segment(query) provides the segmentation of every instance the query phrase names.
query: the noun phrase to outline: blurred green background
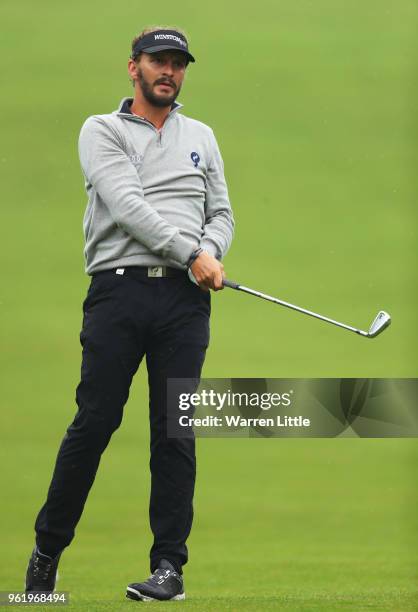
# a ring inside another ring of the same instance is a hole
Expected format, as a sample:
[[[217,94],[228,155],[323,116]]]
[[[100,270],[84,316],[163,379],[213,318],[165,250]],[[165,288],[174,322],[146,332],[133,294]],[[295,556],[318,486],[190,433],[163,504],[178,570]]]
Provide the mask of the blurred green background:
[[[132,94],[126,68],[132,38],[148,24],[174,24],[186,29],[197,64],[190,66],[180,99],[184,113],[213,127],[221,148],[237,225],[235,240],[224,264],[230,278],[344,322],[366,328],[380,307],[392,313],[392,328],[372,342],[303,316],[229,290],[213,296],[212,339],[204,371],[205,377],[413,377],[417,375],[417,120],[417,44],[418,6],[414,0],[318,0],[197,3],[120,4],[100,1],[2,0],[0,8],[0,67],[2,76],[0,169],[1,175],[2,280],[0,290],[1,344],[1,562],[0,590],[20,589],[33,541],[33,522],[46,494],[59,443],[76,410],[74,397],[79,375],[81,308],[89,280],[84,274],[82,221],[86,200],[77,154],[77,135],[86,116],[113,111],[122,97]],[[415,610],[417,606],[417,443],[413,440],[218,440],[198,440],[198,479],[189,564],[185,567],[187,608],[195,610],[279,609],[300,610]],[[148,576],[148,407],[143,366],[133,384],[123,423],[105,454],[74,542],[62,558],[58,588],[72,592],[71,610],[121,610],[137,604],[123,600],[126,583]]]

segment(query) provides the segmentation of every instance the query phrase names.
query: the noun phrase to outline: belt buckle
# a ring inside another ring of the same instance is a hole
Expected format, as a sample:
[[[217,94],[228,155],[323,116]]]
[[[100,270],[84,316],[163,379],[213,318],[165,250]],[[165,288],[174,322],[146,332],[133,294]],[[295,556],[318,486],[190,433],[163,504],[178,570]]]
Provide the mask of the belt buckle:
[[[154,266],[152,267],[148,267],[148,277],[163,277],[165,274],[165,267],[163,266]]]

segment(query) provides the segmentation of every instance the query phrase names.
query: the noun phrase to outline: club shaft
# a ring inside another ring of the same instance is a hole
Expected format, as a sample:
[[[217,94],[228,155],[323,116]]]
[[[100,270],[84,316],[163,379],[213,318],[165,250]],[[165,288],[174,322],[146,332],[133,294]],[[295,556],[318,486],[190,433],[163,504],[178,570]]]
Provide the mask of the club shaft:
[[[306,309],[271,296],[225,279],[223,285],[249,294],[271,302],[302,313],[324,321],[353,332],[363,336],[368,336],[368,333],[348,325]]]

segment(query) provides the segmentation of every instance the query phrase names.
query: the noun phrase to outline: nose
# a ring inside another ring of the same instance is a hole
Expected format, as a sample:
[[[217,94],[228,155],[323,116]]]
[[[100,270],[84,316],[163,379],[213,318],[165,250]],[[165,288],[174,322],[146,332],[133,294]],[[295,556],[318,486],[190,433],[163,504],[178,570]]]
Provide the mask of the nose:
[[[168,76],[173,76],[174,74],[173,60],[169,60],[167,61],[166,61],[163,67],[163,74],[167,75]]]

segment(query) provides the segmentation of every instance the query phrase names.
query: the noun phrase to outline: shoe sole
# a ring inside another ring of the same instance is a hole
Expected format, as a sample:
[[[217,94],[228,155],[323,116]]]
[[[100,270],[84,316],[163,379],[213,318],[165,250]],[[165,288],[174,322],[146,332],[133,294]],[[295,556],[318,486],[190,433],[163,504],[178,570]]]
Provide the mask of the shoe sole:
[[[139,591],[130,587],[127,587],[126,597],[133,600],[138,601],[150,602],[151,601],[176,601],[185,600],[185,594],[184,592],[173,597],[167,600],[162,600],[148,596],[144,595]]]

